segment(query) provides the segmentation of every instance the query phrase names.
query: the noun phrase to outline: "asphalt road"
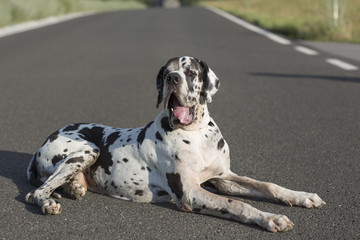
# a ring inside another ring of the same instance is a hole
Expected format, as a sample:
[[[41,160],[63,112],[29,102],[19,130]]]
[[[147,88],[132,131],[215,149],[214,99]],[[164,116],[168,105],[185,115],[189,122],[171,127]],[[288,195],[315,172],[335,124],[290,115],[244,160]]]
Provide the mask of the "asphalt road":
[[[99,14],[7,37],[0,40],[0,238],[13,239],[202,239],[359,239],[360,215],[360,71],[343,71],[325,62],[326,53],[316,56],[308,56],[295,51],[292,46],[283,46],[242,28],[205,9],[157,9]],[[66,198],[60,199],[64,210],[59,216],[44,216],[37,207],[23,203],[26,193],[34,189],[26,180],[26,168],[31,156],[50,133],[66,124],[77,122],[94,122],[121,127],[142,126],[155,117],[159,110],[155,108],[156,100],[155,78],[159,69],[171,56],[191,55],[204,60],[217,74],[221,81],[221,87],[209,108],[231,148],[232,171],[261,180],[274,182],[292,189],[318,193],[328,204],[319,209],[308,209],[249,199],[242,200],[264,211],[285,214],[296,224],[291,232],[271,234],[255,226],[207,216],[180,212],[171,204],[145,204],[128,202],[89,192],[81,202]]]

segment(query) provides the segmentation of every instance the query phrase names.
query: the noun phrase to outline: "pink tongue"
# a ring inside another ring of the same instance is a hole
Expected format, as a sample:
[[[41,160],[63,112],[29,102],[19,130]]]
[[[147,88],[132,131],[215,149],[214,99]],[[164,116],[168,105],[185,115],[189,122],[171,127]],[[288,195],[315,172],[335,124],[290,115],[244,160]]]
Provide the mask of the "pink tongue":
[[[187,124],[191,123],[190,115],[189,112],[189,108],[179,106],[175,106],[174,109],[173,113],[176,118],[183,124]]]

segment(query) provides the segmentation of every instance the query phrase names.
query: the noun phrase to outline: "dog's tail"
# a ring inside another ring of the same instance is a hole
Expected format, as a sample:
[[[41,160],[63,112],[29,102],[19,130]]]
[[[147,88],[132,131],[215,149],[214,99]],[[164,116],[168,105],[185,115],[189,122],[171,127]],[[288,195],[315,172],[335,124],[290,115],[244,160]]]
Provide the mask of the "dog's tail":
[[[38,176],[37,167],[37,153],[35,153],[35,154],[32,158],[28,166],[27,171],[27,177],[29,182],[33,185],[37,187],[41,186],[43,183],[39,180]]]

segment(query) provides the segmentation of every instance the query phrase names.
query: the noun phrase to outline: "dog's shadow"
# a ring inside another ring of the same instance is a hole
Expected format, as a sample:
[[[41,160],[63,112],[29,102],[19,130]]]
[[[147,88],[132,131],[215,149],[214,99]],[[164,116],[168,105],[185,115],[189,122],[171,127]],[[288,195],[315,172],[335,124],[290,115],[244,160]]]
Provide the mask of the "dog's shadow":
[[[32,157],[32,154],[15,152],[0,150],[0,176],[11,180],[16,186],[19,194],[15,198],[15,200],[20,202],[25,205],[27,210],[36,214],[41,214],[36,207],[26,204],[25,199],[26,194],[35,188],[27,181],[26,170],[29,163]],[[2,186],[5,187],[7,186]]]

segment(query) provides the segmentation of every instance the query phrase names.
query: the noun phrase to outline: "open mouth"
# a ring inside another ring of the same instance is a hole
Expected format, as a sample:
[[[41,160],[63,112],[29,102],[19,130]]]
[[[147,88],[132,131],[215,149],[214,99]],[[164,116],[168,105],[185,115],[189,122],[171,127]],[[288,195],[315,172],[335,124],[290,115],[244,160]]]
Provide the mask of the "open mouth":
[[[170,122],[173,126],[176,125],[189,125],[193,122],[194,118],[194,110],[195,106],[188,108],[190,107],[185,107],[181,105],[176,96],[173,92],[170,96],[168,103],[169,114],[170,118]]]

